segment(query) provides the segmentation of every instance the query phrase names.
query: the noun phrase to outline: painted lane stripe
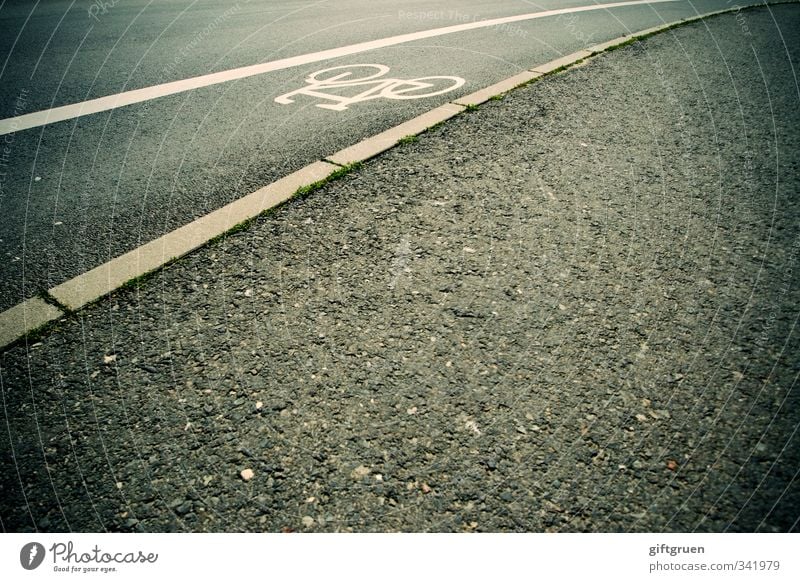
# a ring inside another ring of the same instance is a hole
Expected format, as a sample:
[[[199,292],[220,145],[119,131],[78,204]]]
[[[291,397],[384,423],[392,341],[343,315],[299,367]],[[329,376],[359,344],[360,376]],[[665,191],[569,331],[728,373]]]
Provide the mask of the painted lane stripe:
[[[65,315],[62,311],[39,298],[33,297],[5,311],[0,314],[0,348],[11,344],[18,339],[46,324],[56,320]]]
[[[235,227],[288,200],[302,188],[312,186],[329,177],[342,168],[320,160],[305,167],[221,208],[161,236],[49,290],[49,294],[61,305],[73,311],[97,300],[115,290],[131,280],[160,268],[174,259],[182,257]]]
[[[631,6],[678,2],[683,0],[635,0],[552,10],[461,24],[394,36],[249,66],[219,72],[134,90],[0,120],[0,135],[6,134],[114,109],[170,95],[262,74],[383,48],[404,43],[473,30],[524,21],[566,14]]]

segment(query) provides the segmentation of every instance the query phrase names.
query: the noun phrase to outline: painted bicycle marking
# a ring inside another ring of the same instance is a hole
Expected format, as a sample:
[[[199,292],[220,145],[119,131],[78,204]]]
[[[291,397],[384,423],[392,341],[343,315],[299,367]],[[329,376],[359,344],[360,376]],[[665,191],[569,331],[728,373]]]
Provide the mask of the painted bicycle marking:
[[[388,66],[377,64],[355,64],[329,68],[310,74],[305,80],[307,86],[301,88],[277,97],[274,101],[280,104],[294,104],[294,97],[301,95],[323,99],[329,102],[316,104],[317,107],[338,111],[347,110],[349,106],[366,101],[381,98],[396,100],[406,100],[430,97],[453,91],[464,85],[465,79],[452,76],[433,76],[411,79],[380,78],[390,71]],[[347,93],[347,89],[359,89],[366,88],[354,95],[344,96],[330,91],[338,91]],[[367,76],[358,77],[358,69],[376,69],[372,74],[361,73]]]

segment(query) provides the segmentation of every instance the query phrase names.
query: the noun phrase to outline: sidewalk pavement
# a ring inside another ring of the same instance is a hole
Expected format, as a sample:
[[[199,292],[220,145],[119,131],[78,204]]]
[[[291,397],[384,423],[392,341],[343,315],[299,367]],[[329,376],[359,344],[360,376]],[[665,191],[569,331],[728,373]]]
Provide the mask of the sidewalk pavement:
[[[0,448],[0,524],[4,531],[797,531],[800,512],[800,419],[797,261],[800,257],[800,94],[795,73],[800,56],[800,7],[789,5],[719,16],[656,35],[527,86],[443,124],[339,179],[76,314],[37,340],[15,346],[0,356],[4,425]]]

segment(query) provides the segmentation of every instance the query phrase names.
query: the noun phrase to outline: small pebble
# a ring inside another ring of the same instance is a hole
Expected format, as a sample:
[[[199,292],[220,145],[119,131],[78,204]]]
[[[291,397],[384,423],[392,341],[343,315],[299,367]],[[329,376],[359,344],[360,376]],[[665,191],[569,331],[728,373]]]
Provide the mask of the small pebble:
[[[358,480],[370,474],[370,469],[362,465],[360,465],[353,470],[351,474],[352,478]]]

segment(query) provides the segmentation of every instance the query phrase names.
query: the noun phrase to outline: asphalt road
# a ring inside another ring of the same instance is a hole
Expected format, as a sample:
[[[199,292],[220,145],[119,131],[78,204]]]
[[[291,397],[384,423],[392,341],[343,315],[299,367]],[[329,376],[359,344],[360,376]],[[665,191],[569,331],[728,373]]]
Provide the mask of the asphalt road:
[[[798,263],[800,259],[800,95],[794,70],[800,56],[800,11],[796,4],[721,16],[659,34],[490,101],[365,164],[361,168],[166,267],[156,275],[63,319],[44,336],[0,353],[3,430],[0,437],[0,525],[4,531],[390,531],[790,532],[800,524],[800,367]]]
[[[436,37],[260,75],[5,135],[0,184],[0,309],[7,308],[225,204],[311,162],[442,103],[550,59],[616,36],[705,11],[729,7],[729,2],[704,0],[619,8],[523,22]],[[6,1],[0,7],[0,119],[211,73],[386,37],[491,18],[587,4],[584,0],[533,3],[524,1],[397,2],[375,1],[270,2],[259,0],[234,2],[129,0],[94,4],[78,0],[46,2]],[[464,86],[449,93],[419,100],[372,100],[339,112],[317,108],[315,99],[304,97],[289,105],[276,104],[274,98],[305,85],[304,77],[323,68],[358,63],[375,63],[389,66],[391,78],[411,79],[439,74],[464,78]]]

